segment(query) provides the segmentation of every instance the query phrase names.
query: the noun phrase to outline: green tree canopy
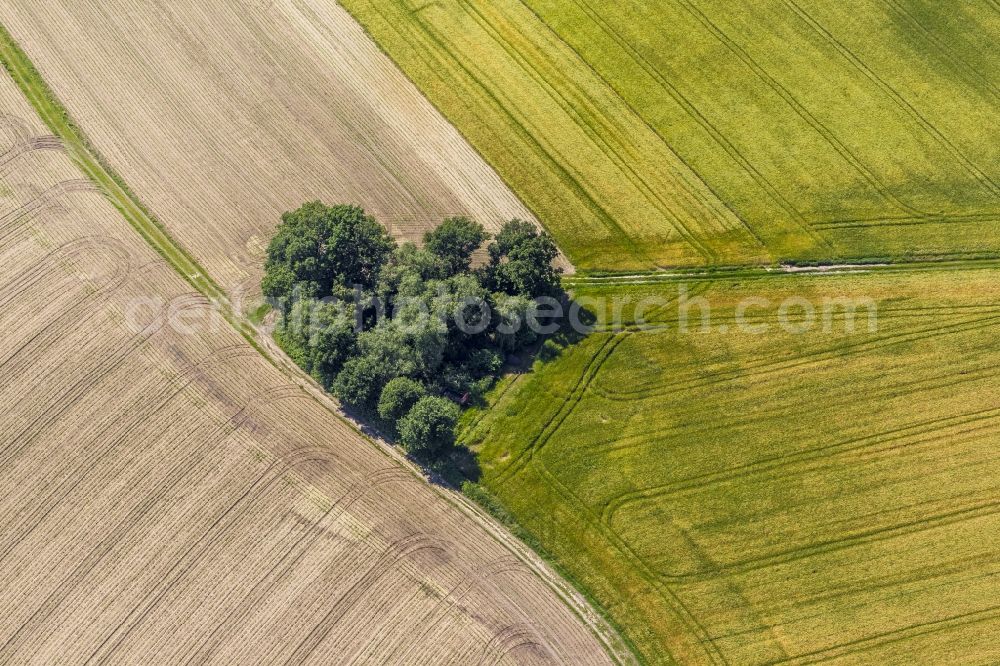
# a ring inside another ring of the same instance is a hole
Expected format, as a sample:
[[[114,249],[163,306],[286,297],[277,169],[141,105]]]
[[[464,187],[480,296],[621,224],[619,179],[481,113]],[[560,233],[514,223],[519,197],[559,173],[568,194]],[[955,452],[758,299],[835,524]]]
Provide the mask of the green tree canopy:
[[[398,428],[401,442],[408,453],[419,457],[430,458],[453,446],[455,441],[454,429],[460,415],[459,407],[444,397],[428,396],[419,400],[414,406],[399,422]]]
[[[394,424],[405,449],[427,461],[454,444],[454,428],[461,410],[455,403],[481,399],[501,369],[507,354],[536,341],[527,321],[538,305],[538,297],[560,294],[558,271],[551,266],[558,253],[551,238],[529,223],[515,220],[507,223],[489,248],[489,264],[472,271],[472,254],[489,238],[482,226],[464,217],[451,218],[425,235],[423,248],[407,242],[398,247],[383,229],[359,207],[311,202],[285,215],[269,247],[262,289],[266,296],[278,298],[281,311],[274,337],[293,359],[345,403]]]
[[[390,379],[387,375],[385,365],[377,358],[373,356],[355,356],[346,361],[338,374],[331,387],[332,392],[342,401],[355,407],[370,411],[374,408],[383,386]]]
[[[482,225],[464,217],[454,217],[445,220],[442,224],[425,234],[424,239],[425,248],[431,253],[441,259],[449,276],[468,271],[470,267],[472,255],[489,237]]]
[[[505,224],[493,243],[488,248],[490,259],[484,270],[485,281],[492,291],[535,298],[546,296],[556,296],[561,293],[558,270],[552,265],[558,254],[558,250],[551,236],[545,232],[539,233],[533,224],[519,220],[513,220]]]
[[[378,406],[378,413],[380,417],[393,423],[397,422],[410,411],[419,400],[427,395],[427,391],[423,384],[413,379],[406,377],[397,377],[387,383],[382,391]]]
[[[269,246],[262,288],[265,296],[276,298],[290,298],[296,285],[300,288],[302,297],[324,298],[332,294],[335,289],[359,284],[366,288],[374,287],[382,266],[396,245],[380,224],[358,207],[347,205],[330,206],[314,201],[282,216],[282,222]]]
[[[276,339],[297,364],[308,372],[328,390],[334,379],[347,359],[354,355],[357,349],[357,337],[352,309],[349,303],[300,299],[293,303],[286,319],[276,331]]]
[[[510,295],[501,293],[495,295],[493,312],[496,344],[502,350],[506,352],[514,351],[532,343],[537,339],[537,335],[529,325],[529,318],[535,305],[532,299],[523,295]]]

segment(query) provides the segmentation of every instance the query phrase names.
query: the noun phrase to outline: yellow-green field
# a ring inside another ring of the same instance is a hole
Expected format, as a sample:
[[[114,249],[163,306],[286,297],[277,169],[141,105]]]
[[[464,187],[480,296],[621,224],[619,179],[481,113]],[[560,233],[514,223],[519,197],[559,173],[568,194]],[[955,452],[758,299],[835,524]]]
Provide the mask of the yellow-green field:
[[[1000,119],[1000,8],[995,0],[943,3],[932,0],[757,0],[748,4],[717,0],[628,0],[599,3],[592,0],[344,0],[344,5],[536,212],[578,268],[610,270],[788,260],[864,260],[997,254],[1000,250],[1000,144],[994,139]]]
[[[608,331],[610,306],[589,338],[499,387],[491,409],[469,416],[463,439],[480,450],[486,486],[579,584],[601,603],[648,662],[713,663],[996,663],[1000,655],[1000,418],[1000,270],[965,266],[950,270],[897,269],[834,275],[769,275],[759,272],[706,281],[693,276],[684,287],[689,299],[704,298],[711,308],[709,331],[702,331],[702,309],[690,307],[687,333],[679,330],[681,283],[676,280],[628,287],[577,286],[578,298],[632,298],[622,311],[629,324],[636,303],[654,295],[661,299],[644,330]],[[815,321],[807,327],[806,302],[816,310]],[[740,302],[752,305],[737,320]],[[857,306],[851,318],[844,297]]]
[[[910,264],[866,273],[777,275],[753,268],[689,276],[689,296],[706,298],[714,310],[710,331],[678,332],[678,306],[660,304],[651,330],[612,331],[604,311],[597,331],[529,374],[506,380],[495,392],[491,409],[468,416],[463,438],[481,453],[484,486],[581,587],[602,605],[647,661],[692,663],[805,663],[824,660],[878,663],[996,662],[1000,657],[1000,558],[994,546],[1000,536],[1000,381],[1000,272],[987,260],[1000,256],[1000,8],[996,0],[941,3],[934,0],[620,0],[342,0],[376,40],[498,171],[549,229],[583,276],[574,280],[576,297],[678,297],[678,279],[648,276],[602,282],[594,272],[791,262]],[[817,307],[818,324],[802,334],[778,326],[780,302]],[[853,333],[837,298],[875,299],[878,328],[869,330],[866,309],[856,313]],[[752,300],[750,330],[736,319],[741,298],[770,299],[771,310]],[[912,267],[925,260],[949,260],[933,271]]]

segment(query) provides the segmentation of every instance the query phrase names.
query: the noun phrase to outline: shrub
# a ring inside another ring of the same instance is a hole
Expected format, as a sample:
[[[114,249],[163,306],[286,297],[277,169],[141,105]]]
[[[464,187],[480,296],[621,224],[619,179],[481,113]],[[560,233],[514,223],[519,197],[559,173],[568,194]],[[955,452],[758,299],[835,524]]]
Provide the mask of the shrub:
[[[408,413],[420,399],[426,396],[427,392],[424,386],[416,380],[406,377],[397,377],[388,382],[382,391],[378,406],[378,413],[380,417],[390,422],[395,423]]]
[[[484,271],[486,286],[495,291],[534,298],[545,296],[556,296],[561,293],[559,270],[553,267],[552,263],[558,255],[558,250],[552,238],[545,232],[539,233],[532,223],[513,219],[506,224],[488,249],[490,260]]]
[[[446,220],[435,229],[426,233],[424,237],[425,248],[430,252],[441,259],[446,268],[448,275],[455,275],[469,270],[472,255],[489,236],[481,225],[463,217],[454,217]]]
[[[431,458],[454,445],[455,439],[455,427],[460,415],[459,407],[444,397],[428,396],[419,400],[409,412],[399,421],[398,428],[401,442],[406,451],[412,455],[424,458]]]
[[[383,227],[359,207],[344,205],[329,207],[316,200],[283,215],[281,224],[269,246],[262,287],[265,295],[272,298],[291,298],[294,285],[300,285],[304,297],[323,298],[331,294],[335,286],[359,284],[369,289],[374,286],[382,267],[396,244]]]
[[[349,359],[343,366],[332,385],[332,392],[340,399],[348,404],[368,411],[372,411],[383,386],[387,381],[385,364],[373,356],[362,356]]]

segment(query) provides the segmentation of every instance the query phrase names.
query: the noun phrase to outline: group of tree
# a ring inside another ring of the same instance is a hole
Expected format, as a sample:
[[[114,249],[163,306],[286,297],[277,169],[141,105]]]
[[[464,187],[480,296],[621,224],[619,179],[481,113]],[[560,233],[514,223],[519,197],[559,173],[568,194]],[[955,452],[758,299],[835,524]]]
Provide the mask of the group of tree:
[[[357,206],[309,203],[285,215],[269,247],[262,290],[280,313],[274,337],[292,358],[343,402],[390,427],[408,453],[429,463],[452,448],[461,405],[477,400],[490,387],[508,355],[536,342],[541,301],[562,298],[558,271],[552,264],[558,253],[551,237],[526,221],[508,221],[481,254],[476,254],[491,239],[480,224],[463,217],[450,218],[425,235],[422,247],[409,242],[398,246],[381,225]]]

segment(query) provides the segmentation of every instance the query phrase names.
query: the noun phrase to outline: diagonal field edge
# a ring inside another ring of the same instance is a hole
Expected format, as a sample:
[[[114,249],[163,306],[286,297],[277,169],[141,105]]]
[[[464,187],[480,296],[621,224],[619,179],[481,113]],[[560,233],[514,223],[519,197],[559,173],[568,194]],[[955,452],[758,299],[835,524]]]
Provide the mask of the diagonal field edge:
[[[208,274],[189,253],[180,246],[167,232],[164,226],[147,210],[119,176],[99,155],[48,86],[32,63],[4,26],[0,25],[0,61],[43,121],[63,143],[69,155],[89,179],[98,185],[110,201],[142,238],[187,282],[219,308],[227,321],[253,346],[273,363],[275,363],[260,345],[253,327],[234,311],[226,293]]]
[[[389,445],[371,438],[333,406],[332,401],[304,372],[261,340],[261,334],[245,316],[234,309],[226,293],[187,251],[173,239],[162,224],[150,213],[122,179],[90,143],[28,57],[4,25],[0,24],[0,62],[40,118],[63,143],[68,154],[90,180],[95,183],[136,232],[188,283],[213,304],[224,318],[258,353],[283,374],[298,381],[299,386],[314,400],[359,434],[362,440],[421,480],[426,478],[417,467]],[[637,664],[637,657],[620,634],[589,599],[552,571],[535,552],[511,535],[481,508],[459,493],[445,491],[431,485],[432,491],[440,498],[475,522],[491,537],[525,564],[586,627],[603,647],[607,656],[616,664]]]

